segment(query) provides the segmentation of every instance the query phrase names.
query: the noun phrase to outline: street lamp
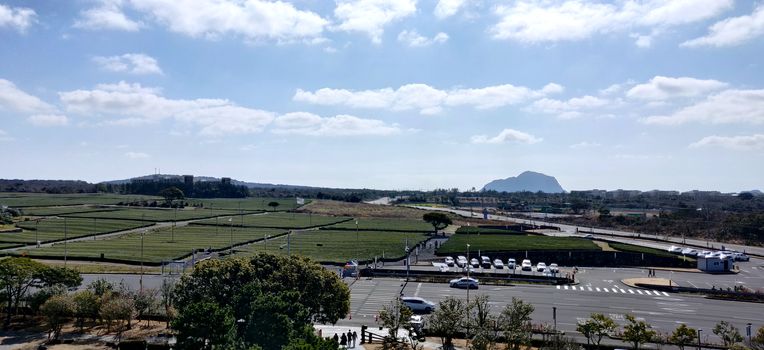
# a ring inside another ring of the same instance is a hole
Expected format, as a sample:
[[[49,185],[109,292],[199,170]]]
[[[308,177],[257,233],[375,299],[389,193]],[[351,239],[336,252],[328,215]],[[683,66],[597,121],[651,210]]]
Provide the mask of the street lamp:
[[[359,259],[360,255],[359,250],[359,236],[358,225],[358,221],[356,218],[355,222],[356,232],[356,259]]]
[[[698,350],[702,349],[701,348],[701,335],[702,329],[699,328],[697,331],[698,339]]]
[[[64,263],[64,267],[68,266],[67,265],[67,259],[68,247],[67,243],[68,239],[67,222],[67,220],[65,216],[64,218]]]
[[[229,253],[232,253],[233,251],[233,232],[232,221],[233,217],[232,217],[228,219],[229,223],[230,231],[230,244]]]
[[[748,343],[749,347],[751,345],[752,329],[752,323],[747,323],[746,328],[746,334],[748,338]]]
[[[140,283],[139,283],[141,293],[143,290],[143,285],[144,263],[144,236],[146,232],[145,228],[144,230],[141,230],[141,236],[140,242],[141,242],[140,263]]]
[[[467,289],[467,303],[469,303],[469,289],[470,291],[469,278],[470,269],[469,252],[470,244],[466,244],[467,251],[467,255],[466,260],[467,258],[467,263],[466,265],[468,282]]]

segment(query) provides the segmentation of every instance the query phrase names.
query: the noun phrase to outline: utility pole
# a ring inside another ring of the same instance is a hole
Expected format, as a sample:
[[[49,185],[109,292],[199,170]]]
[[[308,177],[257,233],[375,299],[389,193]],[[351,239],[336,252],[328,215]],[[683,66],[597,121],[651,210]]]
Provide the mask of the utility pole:
[[[177,218],[177,208],[175,208],[174,211],[174,218],[173,223],[171,229],[171,242],[174,242],[174,229],[176,224]]]
[[[466,245],[467,249],[467,258],[466,256],[467,262],[466,266],[467,272],[467,277],[469,280],[470,266],[471,268],[470,261],[469,252],[470,244],[468,244]],[[469,303],[469,296],[470,286],[468,283],[467,290],[467,303]]]
[[[144,265],[144,236],[146,231],[145,229],[141,231],[141,241],[140,239],[141,244],[140,263],[140,283],[139,283],[141,293],[143,290],[143,285]]]
[[[358,221],[356,218],[355,222],[356,230],[356,259],[357,261],[360,257],[359,249],[359,236],[358,225]]]
[[[232,221],[233,217],[232,217],[227,221],[229,221],[230,233],[230,244],[229,253],[233,254],[233,232]]]
[[[287,236],[287,248],[288,256],[291,256],[290,246],[291,244],[291,234],[292,230],[289,230]]]
[[[64,218],[64,250],[65,248],[64,257],[64,267],[66,267],[67,263],[67,259],[68,247],[67,243],[68,239],[67,224],[67,220],[65,216]]]
[[[96,218],[93,218],[93,240],[96,240],[97,231],[97,227]]]

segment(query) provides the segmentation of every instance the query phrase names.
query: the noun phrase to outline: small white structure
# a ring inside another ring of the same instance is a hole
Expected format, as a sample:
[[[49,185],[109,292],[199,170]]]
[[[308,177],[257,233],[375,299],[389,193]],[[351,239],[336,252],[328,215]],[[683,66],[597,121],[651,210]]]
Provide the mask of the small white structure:
[[[697,257],[697,268],[702,271],[707,272],[718,273],[731,272],[733,269],[734,259],[731,255],[721,254],[713,254],[701,255]]]

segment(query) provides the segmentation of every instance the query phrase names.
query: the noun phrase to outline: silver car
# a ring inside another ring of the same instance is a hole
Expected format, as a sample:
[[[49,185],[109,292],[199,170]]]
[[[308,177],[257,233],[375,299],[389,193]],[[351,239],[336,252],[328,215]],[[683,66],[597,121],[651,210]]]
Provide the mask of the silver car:
[[[414,312],[418,312],[429,313],[431,312],[436,308],[434,303],[419,297],[401,297],[401,302],[409,308]]]
[[[454,279],[449,282],[451,288],[452,287],[453,288],[478,289],[479,282],[477,279],[465,277],[461,277],[463,278]]]

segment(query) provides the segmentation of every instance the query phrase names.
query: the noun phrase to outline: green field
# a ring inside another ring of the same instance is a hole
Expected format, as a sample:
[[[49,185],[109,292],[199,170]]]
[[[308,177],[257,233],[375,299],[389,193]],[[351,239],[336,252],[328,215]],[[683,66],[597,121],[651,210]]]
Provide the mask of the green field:
[[[122,202],[141,200],[161,200],[160,197],[136,195],[97,194],[40,194],[36,193],[32,194],[26,193],[22,194],[18,193],[0,193],[0,205],[12,207],[35,207],[52,206],[75,205],[92,204],[90,205],[107,204],[115,204]]]
[[[357,236],[355,231],[343,231],[317,230],[293,233],[289,239],[291,253],[306,256],[321,262],[345,262],[353,258],[373,260],[374,256],[382,257],[384,251],[386,258],[401,258],[405,255],[404,251],[406,237],[410,246],[427,239],[426,235],[422,233],[413,233],[370,231],[359,231]],[[239,255],[244,255],[248,256],[260,252],[266,252],[283,255],[287,254],[287,237],[283,236],[276,239],[268,240],[267,247],[265,243],[261,242],[237,249]]]
[[[642,253],[660,256],[669,257],[676,257],[677,255],[668,252],[663,250],[623,243],[609,242],[608,241],[608,245],[612,248],[624,252],[631,252]]]
[[[214,249],[223,249],[230,246],[231,239],[233,235],[233,243],[237,244],[261,238],[267,235],[276,235],[284,232],[276,230],[252,229],[241,229],[225,230],[221,228],[216,232],[216,227],[196,226],[182,226],[175,229],[173,241],[170,227],[148,231],[144,238],[144,256],[143,261],[157,263],[162,261],[175,259],[191,253],[193,249],[205,249],[210,247]],[[68,257],[90,258],[96,260],[103,254],[105,258],[126,260],[140,262],[141,233],[133,233],[102,240],[72,242],[67,244]],[[19,254],[24,253],[34,257],[62,257],[64,253],[64,243],[58,243],[51,247],[18,251]]]
[[[199,203],[203,204],[204,208],[213,209],[233,209],[270,211],[274,209],[267,204],[274,201],[280,204],[274,210],[279,211],[291,210],[298,207],[295,198],[265,198],[259,197],[257,198],[217,198],[213,199],[197,198],[189,198],[185,200],[190,203]],[[310,201],[306,200],[306,204]]]
[[[157,222],[160,221],[181,221],[227,215],[232,215],[240,213],[235,210],[221,210],[203,209],[188,207],[184,209],[158,209],[136,208],[127,208],[111,211],[69,214],[63,215],[68,217],[87,218],[105,218],[120,219],[141,220]]]
[[[21,208],[23,215],[30,216],[53,216],[77,213],[83,213],[103,211],[111,211],[116,209],[112,207],[108,207],[86,206],[79,205],[75,206],[65,206],[43,207],[27,207]]]
[[[515,234],[526,235],[526,233],[515,231],[496,228],[486,228],[471,226],[463,226],[457,229],[456,233],[461,234]]]
[[[236,226],[253,227],[280,228],[289,229],[299,229],[334,224],[351,218],[345,217],[322,216],[298,213],[290,213],[277,212],[273,213],[257,214],[254,215],[232,216],[231,225]],[[201,220],[193,224],[210,225],[220,225],[229,226],[228,216],[227,218]]]
[[[470,249],[474,251],[478,250],[495,252],[500,251],[548,250],[559,250],[563,251],[574,250],[588,250],[599,251],[602,249],[590,240],[582,238],[564,237],[556,237],[533,235],[481,235],[455,234],[444,244],[438,250],[438,254],[451,254],[462,253],[466,251],[466,245],[470,244]]]
[[[24,229],[24,231],[19,233],[0,233],[0,242],[5,242],[35,244],[37,239],[43,242],[64,239],[64,219],[49,218],[51,219],[41,219],[37,225],[36,220],[24,221],[17,223],[16,226]],[[124,220],[92,219],[66,218],[66,237],[73,238],[90,235],[97,233],[99,234],[136,228],[150,224],[145,222]],[[38,228],[37,232],[34,228]]]
[[[357,219],[359,230],[393,231],[433,232],[433,226],[421,220],[404,219],[394,218],[368,218],[365,217]],[[350,229],[354,230],[356,227],[356,220],[352,220],[327,227],[325,229],[333,229],[337,228],[344,229]]]

